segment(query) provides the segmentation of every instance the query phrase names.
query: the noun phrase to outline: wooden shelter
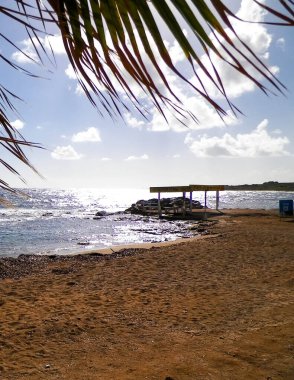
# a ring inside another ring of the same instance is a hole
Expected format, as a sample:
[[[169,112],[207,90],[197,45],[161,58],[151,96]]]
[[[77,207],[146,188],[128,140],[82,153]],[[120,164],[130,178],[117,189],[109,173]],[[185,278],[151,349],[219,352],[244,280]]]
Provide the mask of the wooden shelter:
[[[189,185],[187,186],[180,186],[158,187],[150,187],[150,193],[158,193],[158,214],[161,218],[162,214],[161,203],[160,204],[161,197],[161,193],[172,193],[181,192],[183,195],[183,213],[187,212],[186,211],[186,203],[185,201],[186,197],[186,193],[189,192],[190,206],[190,212],[192,212],[192,207],[193,191],[204,191],[205,204],[204,205],[206,211],[207,207],[207,191],[216,191],[216,210],[220,209],[219,208],[219,192],[225,190],[225,185]]]

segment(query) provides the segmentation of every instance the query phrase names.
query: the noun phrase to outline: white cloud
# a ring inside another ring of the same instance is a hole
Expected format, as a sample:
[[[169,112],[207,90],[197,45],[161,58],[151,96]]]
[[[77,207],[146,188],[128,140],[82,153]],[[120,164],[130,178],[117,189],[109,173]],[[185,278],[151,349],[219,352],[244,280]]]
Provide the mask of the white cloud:
[[[272,37],[264,25],[258,24],[250,24],[236,20],[231,18],[231,23],[239,36],[255,53],[260,59],[268,65],[269,53],[269,48],[272,42]],[[227,95],[231,98],[238,97],[245,93],[254,91],[256,88],[255,84],[237,71],[232,69],[229,65],[222,61],[212,52],[211,57],[217,70],[221,77],[226,90]],[[242,0],[237,16],[244,20],[259,22],[264,20],[266,13],[259,5],[249,0]],[[196,70],[198,74],[207,88],[210,95],[216,98],[221,97],[221,95],[209,80],[204,75],[200,70]],[[244,57],[239,56],[239,60],[244,68],[256,79],[262,81],[262,76],[250,66]],[[250,57],[250,53],[243,47],[232,32],[228,28],[226,30],[231,39],[246,56]],[[205,66],[210,72],[213,77],[214,75],[209,60],[206,56],[202,56],[202,61]],[[275,66],[270,68],[273,73],[277,73],[279,69]],[[195,76],[193,81],[197,86],[199,82]],[[227,54],[223,52],[224,56],[231,60]]]
[[[103,161],[110,161],[111,159],[112,158],[104,157],[100,160]]]
[[[69,79],[73,79],[76,80],[77,78],[76,72],[74,70],[71,64],[68,64],[67,68],[65,69],[65,73]]]
[[[286,42],[284,38],[280,38],[276,41],[276,45],[280,48],[282,49],[280,50],[285,50]]]
[[[12,53],[12,59],[19,63],[23,64],[27,63],[31,63],[34,61],[32,60],[37,61],[39,60],[34,48],[30,39],[27,39],[20,42],[20,46],[22,51],[16,51]]]
[[[85,93],[81,85],[80,84],[79,82],[76,86],[75,90],[75,94],[79,95],[80,96],[85,95]],[[90,92],[92,91],[86,83],[85,85]]]
[[[50,49],[50,45],[55,54],[64,54],[66,53],[65,50],[63,43],[63,41],[61,35],[56,34],[51,36],[46,36],[44,39],[46,49]]]
[[[171,45],[168,41],[164,41],[165,43],[166,48],[168,49],[169,53],[172,58],[173,62],[173,64],[176,64],[185,60],[186,58],[186,57],[178,42],[175,39]],[[188,34],[186,30],[183,30],[184,35],[185,35],[187,38]]]
[[[124,114],[124,118],[126,122],[130,127],[135,128],[142,129],[142,128],[145,124],[146,123],[141,120],[139,120],[137,119],[128,112]]]
[[[241,3],[240,7],[237,13],[237,17],[241,18],[242,20],[249,21],[258,22],[265,17],[265,16],[267,12],[257,4],[255,3],[251,0],[242,0]],[[265,0],[261,0],[260,3],[265,3]],[[246,27],[248,29],[248,24],[244,24],[247,25]]]
[[[14,128],[18,130],[22,129],[25,125],[26,124],[22,121],[18,119],[16,119],[16,120],[10,123]]]
[[[132,117],[130,126],[138,125],[138,128],[142,129],[142,123],[144,124],[146,129],[153,132],[162,132],[167,131],[182,132],[186,132],[190,130],[199,130],[215,128],[223,128],[226,126],[235,125],[240,122],[233,116],[231,111],[227,111],[228,115],[222,120],[215,110],[210,106],[199,96],[195,94],[193,95],[184,93],[180,87],[176,88],[177,93],[181,98],[185,108],[193,111],[198,120],[198,123],[190,117],[185,118],[167,110],[165,112],[166,120],[156,107],[151,108],[150,111],[151,118],[148,122],[144,122],[135,118],[135,116]],[[130,118],[125,120],[129,122]]]
[[[100,134],[98,129],[94,127],[90,127],[85,131],[78,132],[78,133],[73,135],[72,137],[72,141],[75,142],[100,142],[101,140]]]
[[[82,155],[77,153],[74,148],[70,145],[66,146],[57,146],[51,154],[52,158],[59,160],[78,160],[82,158]]]
[[[270,156],[278,156],[289,155],[285,148],[289,143],[289,139],[286,137],[272,137],[267,130],[268,120],[264,119],[252,132],[245,134],[237,134],[235,137],[227,133],[220,137],[208,137],[207,135],[199,136],[198,138],[194,139],[191,134],[187,135],[185,142],[196,156],[201,157],[217,156],[224,157],[247,157]]]
[[[146,154],[141,155],[143,156],[130,156],[125,159],[127,161],[142,160],[148,160],[149,158],[150,157]]]
[[[38,50],[41,51],[40,44],[45,48],[48,53],[53,49],[54,54],[65,54],[65,51],[61,35],[49,35],[51,36],[39,37],[39,43],[36,37],[26,39],[20,42],[20,48],[25,54],[20,51],[16,51],[12,53],[12,59],[19,63],[24,64],[29,63],[33,63],[32,59],[33,60],[39,62],[39,58],[36,52],[33,44],[34,43]],[[33,43],[32,42],[33,39]]]

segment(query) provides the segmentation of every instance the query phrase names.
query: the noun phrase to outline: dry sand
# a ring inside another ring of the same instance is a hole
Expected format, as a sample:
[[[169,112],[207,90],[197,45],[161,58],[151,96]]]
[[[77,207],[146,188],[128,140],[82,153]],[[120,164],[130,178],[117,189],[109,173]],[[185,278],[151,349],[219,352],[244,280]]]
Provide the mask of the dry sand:
[[[197,240],[188,240],[179,244],[148,249],[125,249],[121,253],[109,256],[83,255],[64,258],[48,257],[5,259],[0,260],[0,380],[21,379],[121,380],[132,379],[176,380],[195,379],[265,379],[269,380],[294,379],[293,298],[294,277],[293,270],[294,246],[294,224],[292,219],[281,219],[275,214],[264,211],[227,211],[217,218],[217,224],[208,227],[210,234],[208,238]]]

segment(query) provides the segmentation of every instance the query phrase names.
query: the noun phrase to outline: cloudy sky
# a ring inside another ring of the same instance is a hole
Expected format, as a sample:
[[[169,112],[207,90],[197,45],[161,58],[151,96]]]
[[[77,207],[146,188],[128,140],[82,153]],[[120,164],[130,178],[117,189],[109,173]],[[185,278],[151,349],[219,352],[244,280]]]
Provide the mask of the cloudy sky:
[[[45,69],[39,67],[14,48],[1,41],[0,52],[26,69],[39,74],[43,78],[35,79],[16,71],[0,60],[1,84],[20,96],[24,101],[15,103],[19,113],[9,115],[12,123],[27,140],[41,143],[45,149],[34,149],[26,151],[32,162],[44,177],[43,179],[10,158],[2,150],[0,153],[20,170],[30,187],[54,187],[147,188],[151,186],[200,184],[228,184],[259,183],[271,180],[288,182],[293,181],[294,165],[294,78],[293,74],[294,60],[293,52],[294,40],[293,28],[272,27],[253,24],[237,24],[236,28],[245,40],[289,89],[285,96],[266,96],[251,83],[230,70],[222,63],[216,63],[231,99],[244,113],[237,118],[227,117],[224,123],[206,103],[170,73],[165,71],[174,91],[182,100],[185,106],[197,116],[199,124],[190,119],[185,127],[171,115],[167,114],[168,124],[142,95],[140,89],[130,81],[130,86],[150,109],[150,117],[148,122],[135,113],[124,113],[124,120],[112,121],[108,116],[102,117],[89,102],[81,90],[64,52],[59,34],[50,37],[50,43],[55,53],[56,66],[47,61]],[[11,39],[24,51],[38,61],[30,42],[23,31],[2,15],[0,19],[0,31],[5,34],[8,30]],[[227,1],[242,18],[263,21],[267,16],[248,0],[238,1]],[[175,63],[180,67],[185,67],[184,58],[174,41],[167,36],[167,44]],[[23,186],[19,179],[0,166],[0,176],[14,186]],[[208,85],[209,93],[217,99],[219,95]],[[44,46],[49,46],[48,39],[43,39]],[[191,82],[197,81],[190,72]]]

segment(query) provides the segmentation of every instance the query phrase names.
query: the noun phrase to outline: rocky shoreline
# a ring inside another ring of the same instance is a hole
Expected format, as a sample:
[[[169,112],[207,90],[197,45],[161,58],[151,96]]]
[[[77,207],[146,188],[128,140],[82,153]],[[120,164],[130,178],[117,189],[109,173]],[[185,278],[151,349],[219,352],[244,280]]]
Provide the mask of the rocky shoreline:
[[[46,255],[26,254],[22,254],[17,257],[0,257],[0,279],[14,278],[14,279],[33,274],[34,273],[39,274],[43,271],[47,271],[48,266],[54,263],[60,265],[61,269],[53,269],[52,272],[57,275],[64,275],[75,271],[82,265],[87,265],[92,262],[112,260],[129,256],[134,256],[146,251],[146,248],[130,248],[126,247],[121,249],[118,251],[111,251],[111,253],[100,253],[98,249],[92,252],[67,255],[62,255],[52,254]],[[187,229],[192,234],[185,237],[188,238],[199,235],[203,236],[206,235],[213,234],[212,228],[218,221],[206,221],[204,222],[191,224]],[[62,266],[70,264],[70,269],[63,269]],[[153,247],[153,254],[157,248]]]
[[[177,197],[171,197],[167,198],[162,198],[160,201],[160,206],[162,210],[169,210],[173,211],[173,214],[178,214],[177,210],[183,209],[188,210],[191,208],[194,209],[203,209],[203,207],[199,201],[193,200],[192,199],[191,203],[189,198]],[[158,209],[158,198],[153,198],[148,200],[139,200],[135,203],[130,206],[125,212],[133,214],[146,215],[152,213],[157,213]]]
[[[104,210],[100,210],[96,212],[93,218],[95,220],[97,220],[110,215],[119,215],[130,214],[146,216],[147,215],[157,214],[158,210],[158,198],[150,198],[152,199],[145,200],[141,199],[134,203],[129,207],[123,211],[113,212],[115,213],[109,213]],[[180,214],[179,210],[184,210],[188,211],[190,208],[199,210],[205,208],[199,201],[195,200],[190,201],[190,198],[176,197],[170,197],[168,198],[162,198],[160,201],[160,206],[162,210],[172,210],[174,215]]]

